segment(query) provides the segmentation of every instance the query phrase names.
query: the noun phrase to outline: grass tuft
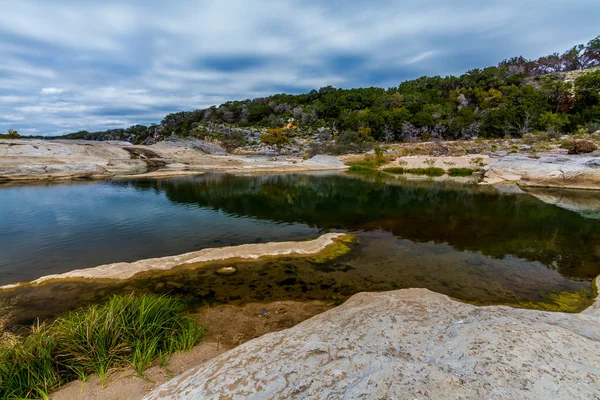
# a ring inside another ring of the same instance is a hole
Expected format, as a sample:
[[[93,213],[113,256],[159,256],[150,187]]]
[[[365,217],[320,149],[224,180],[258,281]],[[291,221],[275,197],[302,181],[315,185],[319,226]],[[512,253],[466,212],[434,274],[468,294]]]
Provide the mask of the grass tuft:
[[[406,171],[407,170],[403,167],[389,167],[382,169],[383,172],[393,174],[404,174]]]
[[[32,333],[13,346],[0,345],[0,398],[47,398],[49,392],[72,380],[79,379],[85,382],[88,376],[94,373],[98,374],[104,387],[113,370],[130,365],[141,375],[158,358],[163,364],[172,353],[191,349],[206,333],[185,311],[185,305],[181,300],[148,294],[141,296],[115,296],[105,303],[85,308],[58,319],[54,323],[34,329]]]
[[[450,168],[448,171],[448,175],[454,177],[467,177],[473,175],[473,173],[477,171],[475,169],[467,168]]]
[[[406,172],[412,174],[420,175],[435,176],[442,176],[445,174],[445,170],[441,168],[437,167],[430,167],[426,168],[412,168],[406,169]]]

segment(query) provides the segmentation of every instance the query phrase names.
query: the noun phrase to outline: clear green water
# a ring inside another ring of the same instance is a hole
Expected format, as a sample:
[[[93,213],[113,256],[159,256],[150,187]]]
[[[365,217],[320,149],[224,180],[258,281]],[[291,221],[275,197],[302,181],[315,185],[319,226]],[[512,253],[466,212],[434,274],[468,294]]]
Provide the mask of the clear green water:
[[[98,183],[0,187],[0,244],[0,278],[4,284],[91,265],[176,254],[207,247],[265,241],[309,239],[328,231],[344,231],[358,233],[351,253],[325,265],[314,264],[303,258],[240,263],[236,274],[226,277],[214,273],[221,265],[175,271],[120,284],[78,283],[57,283],[0,294],[0,298],[18,296],[21,319],[53,315],[89,301],[97,301],[111,293],[136,291],[169,292],[196,304],[302,299],[324,299],[336,303],[359,291],[378,291],[420,286],[474,303],[522,305],[526,302],[547,302],[556,293],[580,293],[580,308],[592,300],[591,280],[600,273],[600,220],[589,217],[593,210],[582,215],[544,202],[529,194],[503,194],[490,187],[427,180],[409,181],[384,175],[318,174],[258,175],[244,176],[209,174],[203,176],[156,180],[123,180]]]

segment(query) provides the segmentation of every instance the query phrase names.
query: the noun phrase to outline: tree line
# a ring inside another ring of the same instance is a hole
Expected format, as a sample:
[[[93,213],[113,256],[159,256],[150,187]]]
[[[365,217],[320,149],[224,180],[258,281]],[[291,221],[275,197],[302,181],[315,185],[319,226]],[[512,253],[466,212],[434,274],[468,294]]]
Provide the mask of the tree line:
[[[349,142],[381,141],[385,142],[465,139],[473,137],[519,137],[527,133],[542,131],[555,134],[567,134],[580,130],[594,131],[600,129],[600,67],[600,35],[585,45],[577,45],[561,54],[557,53],[534,60],[516,57],[502,61],[496,66],[471,70],[460,76],[447,76],[421,77],[387,89],[372,87],[367,88],[339,89],[329,86],[303,94],[276,94],[268,97],[229,102],[205,109],[169,114],[158,124],[99,132],[82,131],[64,136],[68,138],[95,139],[121,139],[141,143],[149,137],[180,136],[206,137],[215,135],[224,140],[243,140],[245,129],[256,130],[282,129],[289,134],[317,134],[330,135]]]

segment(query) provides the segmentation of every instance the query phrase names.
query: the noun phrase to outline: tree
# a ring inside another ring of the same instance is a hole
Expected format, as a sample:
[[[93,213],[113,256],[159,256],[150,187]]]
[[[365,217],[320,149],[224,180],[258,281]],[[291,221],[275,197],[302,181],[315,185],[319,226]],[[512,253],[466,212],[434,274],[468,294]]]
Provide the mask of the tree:
[[[9,139],[17,139],[21,137],[16,130],[10,129],[8,129],[7,133],[3,135],[1,134],[0,133],[0,138]]]
[[[279,128],[273,128],[275,129],[270,129],[265,133],[260,136],[261,142],[267,145],[275,146],[280,149],[290,143],[290,139],[285,129]]]

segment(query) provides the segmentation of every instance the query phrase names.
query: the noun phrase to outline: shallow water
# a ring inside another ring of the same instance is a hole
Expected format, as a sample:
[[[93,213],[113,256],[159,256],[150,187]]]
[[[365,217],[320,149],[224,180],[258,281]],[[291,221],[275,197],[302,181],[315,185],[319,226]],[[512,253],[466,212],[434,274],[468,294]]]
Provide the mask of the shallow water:
[[[82,184],[58,184],[39,186],[0,186],[0,284],[29,280],[48,274],[107,263],[183,253],[207,247],[265,241],[302,240],[335,229],[359,234],[350,254],[323,266],[301,258],[240,263],[236,274],[225,278],[214,273],[219,265],[181,270],[115,285],[74,283],[55,283],[19,292],[23,308],[35,309],[43,301],[49,316],[87,301],[95,301],[111,293],[135,290],[177,294],[196,304],[294,299],[327,299],[335,303],[359,291],[377,291],[420,286],[471,302],[519,304],[528,301],[546,301],[548,294],[564,292],[585,292],[585,298],[591,299],[591,279],[600,273],[600,220],[552,204],[548,204],[529,194],[498,193],[494,188],[448,182],[410,181],[385,175],[369,176],[331,173],[241,176],[218,174],[159,180],[134,179]]]

